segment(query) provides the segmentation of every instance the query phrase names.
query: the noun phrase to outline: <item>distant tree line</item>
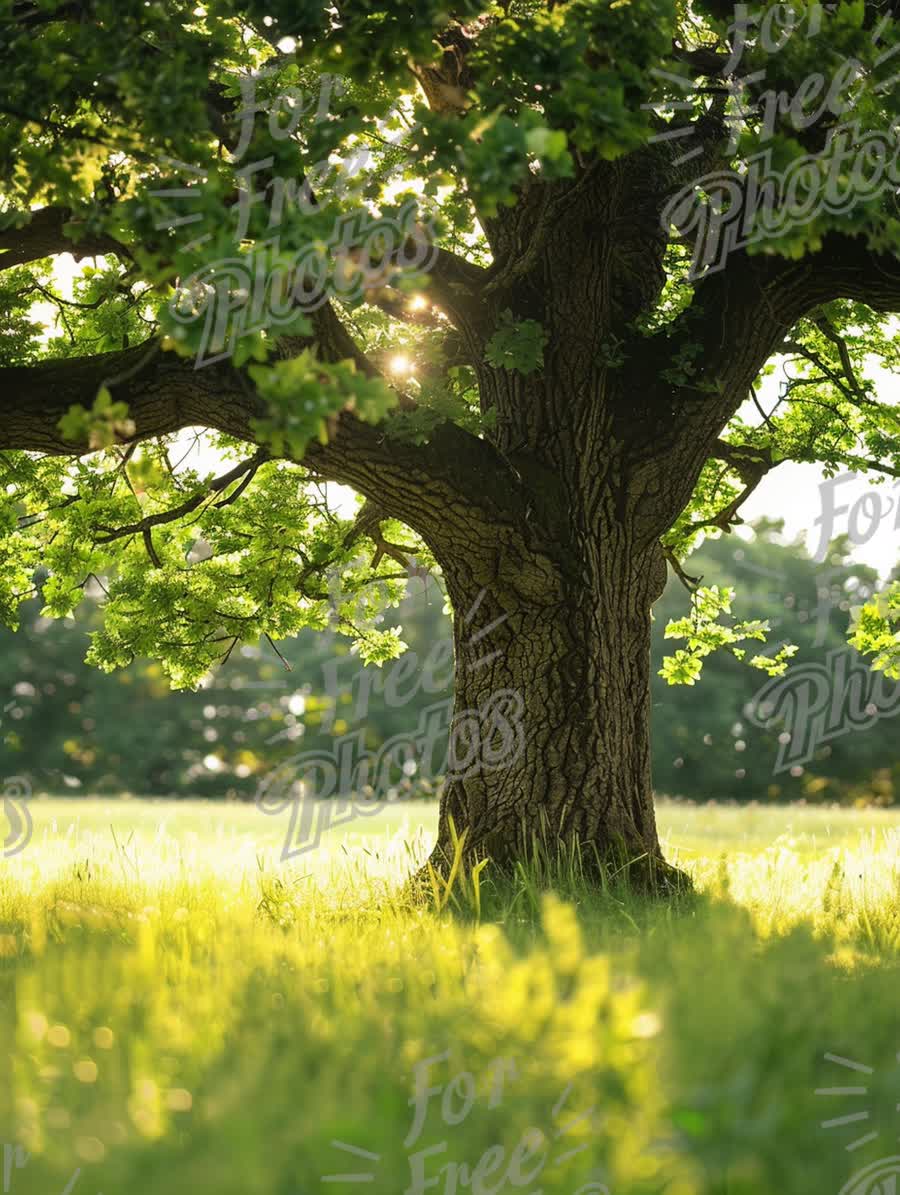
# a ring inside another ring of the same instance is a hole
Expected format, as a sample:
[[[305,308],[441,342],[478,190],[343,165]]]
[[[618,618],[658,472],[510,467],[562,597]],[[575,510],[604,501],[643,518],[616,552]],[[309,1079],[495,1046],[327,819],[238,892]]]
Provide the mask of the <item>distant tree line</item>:
[[[143,660],[109,676],[83,664],[90,628],[42,617],[40,600],[24,608],[22,634],[0,633],[0,778],[25,774],[36,790],[77,795],[92,793],[252,798],[269,777],[291,777],[307,753],[339,759],[342,744],[375,754],[387,743],[412,737],[431,711],[449,710],[453,672],[449,622],[438,582],[416,578],[409,595],[386,621],[401,626],[408,653],[382,668],[362,666],[343,638],[306,632],[277,646],[283,660],[268,644],[240,649],[195,692],[172,692],[158,664]],[[861,725],[842,709],[847,694],[833,693],[830,730],[812,738],[812,757],[786,767],[783,722],[766,728],[755,711],[766,678],[723,652],[708,657],[702,682],[695,687],[671,687],[656,672],[672,647],[662,636],[668,620],[685,615],[690,601],[683,583],[673,576],[654,612],[653,760],[657,792],[696,800],[893,802],[900,794],[895,721],[889,709]],[[741,618],[767,617],[773,627],[769,642],[790,641],[800,648],[784,682],[812,672],[822,681],[840,652],[855,656],[845,643],[850,607],[865,600],[876,587],[876,572],[851,560],[851,543],[837,539],[823,564],[813,561],[801,546],[776,543],[777,523],[762,521],[750,541],[731,535],[707,542],[689,561],[691,575],[708,574],[738,590],[734,613]],[[378,789],[388,800],[431,796],[440,780],[441,744],[425,758],[399,758]],[[857,656],[853,666],[869,675],[868,665]]]

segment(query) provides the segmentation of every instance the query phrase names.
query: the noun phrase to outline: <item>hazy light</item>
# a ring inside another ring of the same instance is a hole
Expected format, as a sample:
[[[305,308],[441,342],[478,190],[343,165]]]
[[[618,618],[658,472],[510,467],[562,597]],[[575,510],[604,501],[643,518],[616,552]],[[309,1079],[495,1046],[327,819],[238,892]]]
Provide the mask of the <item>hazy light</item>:
[[[293,53],[296,48],[297,42],[293,37],[285,36],[280,39],[277,43],[277,49],[282,53],[286,54]]]
[[[389,368],[391,372],[400,375],[409,374],[412,369],[412,363],[407,355],[403,354],[396,354],[390,359]]]
[[[410,310],[415,311],[424,309],[427,305],[427,299],[422,295],[414,295],[410,301],[409,306]]]

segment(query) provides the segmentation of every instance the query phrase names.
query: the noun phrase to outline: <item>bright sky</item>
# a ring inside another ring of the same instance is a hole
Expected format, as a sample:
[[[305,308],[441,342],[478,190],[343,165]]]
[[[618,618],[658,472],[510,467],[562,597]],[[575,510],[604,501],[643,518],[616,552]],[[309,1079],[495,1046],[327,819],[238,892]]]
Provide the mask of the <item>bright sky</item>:
[[[900,482],[889,479],[883,486],[874,486],[872,478],[843,476],[821,489],[824,479],[820,468],[814,465],[786,463],[770,473],[743,507],[743,516],[747,522],[763,516],[785,519],[784,543],[802,535],[810,552],[820,558],[819,549],[823,527],[831,526],[834,533],[829,537],[850,532],[855,546],[853,558],[876,568],[884,579],[900,561],[900,527],[898,505]],[[828,517],[828,510],[833,510],[833,518]]]
[[[874,485],[875,475],[851,477],[845,474],[827,482],[819,465],[783,463],[770,472],[742,508],[742,516],[748,522],[763,516],[785,520],[785,543],[803,535],[810,553],[817,555],[824,530],[831,529],[828,538],[849,532],[855,545],[854,558],[878,569],[884,579],[900,561],[900,481],[889,478],[882,484]],[[900,379],[871,360],[865,373],[877,383],[879,400],[900,406]],[[780,370],[765,380],[759,396],[762,408],[768,412],[776,401]],[[748,421],[760,422],[754,405],[750,403],[742,413]]]

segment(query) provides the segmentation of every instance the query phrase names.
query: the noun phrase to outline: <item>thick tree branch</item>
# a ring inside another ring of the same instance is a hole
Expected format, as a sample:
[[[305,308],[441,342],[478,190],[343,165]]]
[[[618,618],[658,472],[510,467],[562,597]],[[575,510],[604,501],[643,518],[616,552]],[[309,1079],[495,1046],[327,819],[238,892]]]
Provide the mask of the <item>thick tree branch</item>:
[[[761,367],[781,346],[793,326],[820,305],[838,299],[855,299],[882,313],[900,311],[900,258],[871,250],[863,239],[833,233],[825,237],[821,249],[797,262],[761,254],[751,257],[744,250],[731,255],[725,268],[698,283],[694,302],[681,319],[675,340],[682,346],[693,341],[701,346],[703,373],[716,384],[718,393],[707,402],[709,415],[722,426],[746,397]],[[695,398],[684,397],[684,409],[699,407]],[[701,413],[693,422],[702,424],[705,417]]]
[[[441,425],[424,446],[390,438],[387,424],[373,426],[344,411],[327,445],[311,442],[301,463],[315,476],[350,485],[388,514],[415,528],[438,554],[451,542],[471,555],[473,573],[481,571],[487,584],[502,555],[516,560],[517,585],[541,587],[552,570],[545,559],[536,559],[527,547],[527,496],[520,478],[490,445],[451,423]],[[122,352],[0,369],[0,449],[21,449],[56,455],[82,455],[90,445],[65,442],[58,426],[61,417],[75,402],[90,408],[101,385],[108,387],[114,400],[127,402],[136,440],[167,435],[191,426],[215,429],[254,443],[252,421],[265,413],[265,406],[244,373],[225,362],[197,370],[192,363],[145,344]],[[368,374],[374,371],[330,308],[315,314],[316,339],[281,343],[285,351],[314,345],[325,361],[354,358]]]
[[[452,322],[474,342],[480,344],[485,326],[489,322],[483,296],[483,290],[489,271],[474,263],[465,260],[447,249],[436,248],[433,263],[428,271],[429,283],[426,289],[430,297]]]
[[[76,2],[61,4],[52,9],[42,8],[37,5],[26,0],[20,2],[16,0],[12,7],[12,19],[20,28],[33,29],[42,25],[72,18],[79,18],[84,16],[82,5]]]
[[[881,312],[900,311],[900,258],[871,250],[863,239],[829,233],[819,251],[796,261],[762,253],[751,256],[745,250],[733,251],[724,268],[698,281],[691,306],[661,333],[649,338],[636,334],[627,341],[630,393],[641,396],[639,411],[653,428],[654,460],[664,453],[670,462],[661,501],[654,503],[660,513],[687,505],[704,464],[714,452],[722,429],[748,396],[764,363],[781,348],[793,325],[820,305],[841,298],[855,299]],[[684,381],[672,377],[683,372],[685,361],[693,372]],[[661,533],[648,518],[648,529]]]
[[[719,77],[729,62],[729,54],[720,51],[713,47],[704,47],[686,48],[673,41],[672,56],[676,61],[682,62],[689,66],[696,74],[712,78]]]
[[[780,462],[772,460],[771,450],[767,447],[759,447],[748,445],[736,445],[722,439],[718,439],[710,453],[713,457],[726,461],[745,482],[749,482],[758,474],[763,474],[773,468]]]
[[[62,253],[70,253],[79,261],[86,257],[111,254],[130,259],[127,249],[119,242],[107,235],[90,234],[78,239],[72,235],[77,227],[71,211],[65,207],[49,206],[30,213],[22,213],[30,218],[22,226],[0,230],[0,271]],[[66,225],[72,225],[67,232]]]

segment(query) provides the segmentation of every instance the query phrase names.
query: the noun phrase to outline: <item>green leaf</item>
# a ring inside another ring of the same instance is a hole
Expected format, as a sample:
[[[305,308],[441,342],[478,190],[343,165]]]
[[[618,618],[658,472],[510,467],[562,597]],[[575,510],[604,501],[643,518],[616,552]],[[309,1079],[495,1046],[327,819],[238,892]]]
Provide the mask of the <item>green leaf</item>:
[[[519,372],[526,375],[534,372],[543,366],[543,351],[548,338],[539,322],[529,319],[516,321],[508,308],[501,313],[497,330],[486,344],[485,360],[495,367]]]

